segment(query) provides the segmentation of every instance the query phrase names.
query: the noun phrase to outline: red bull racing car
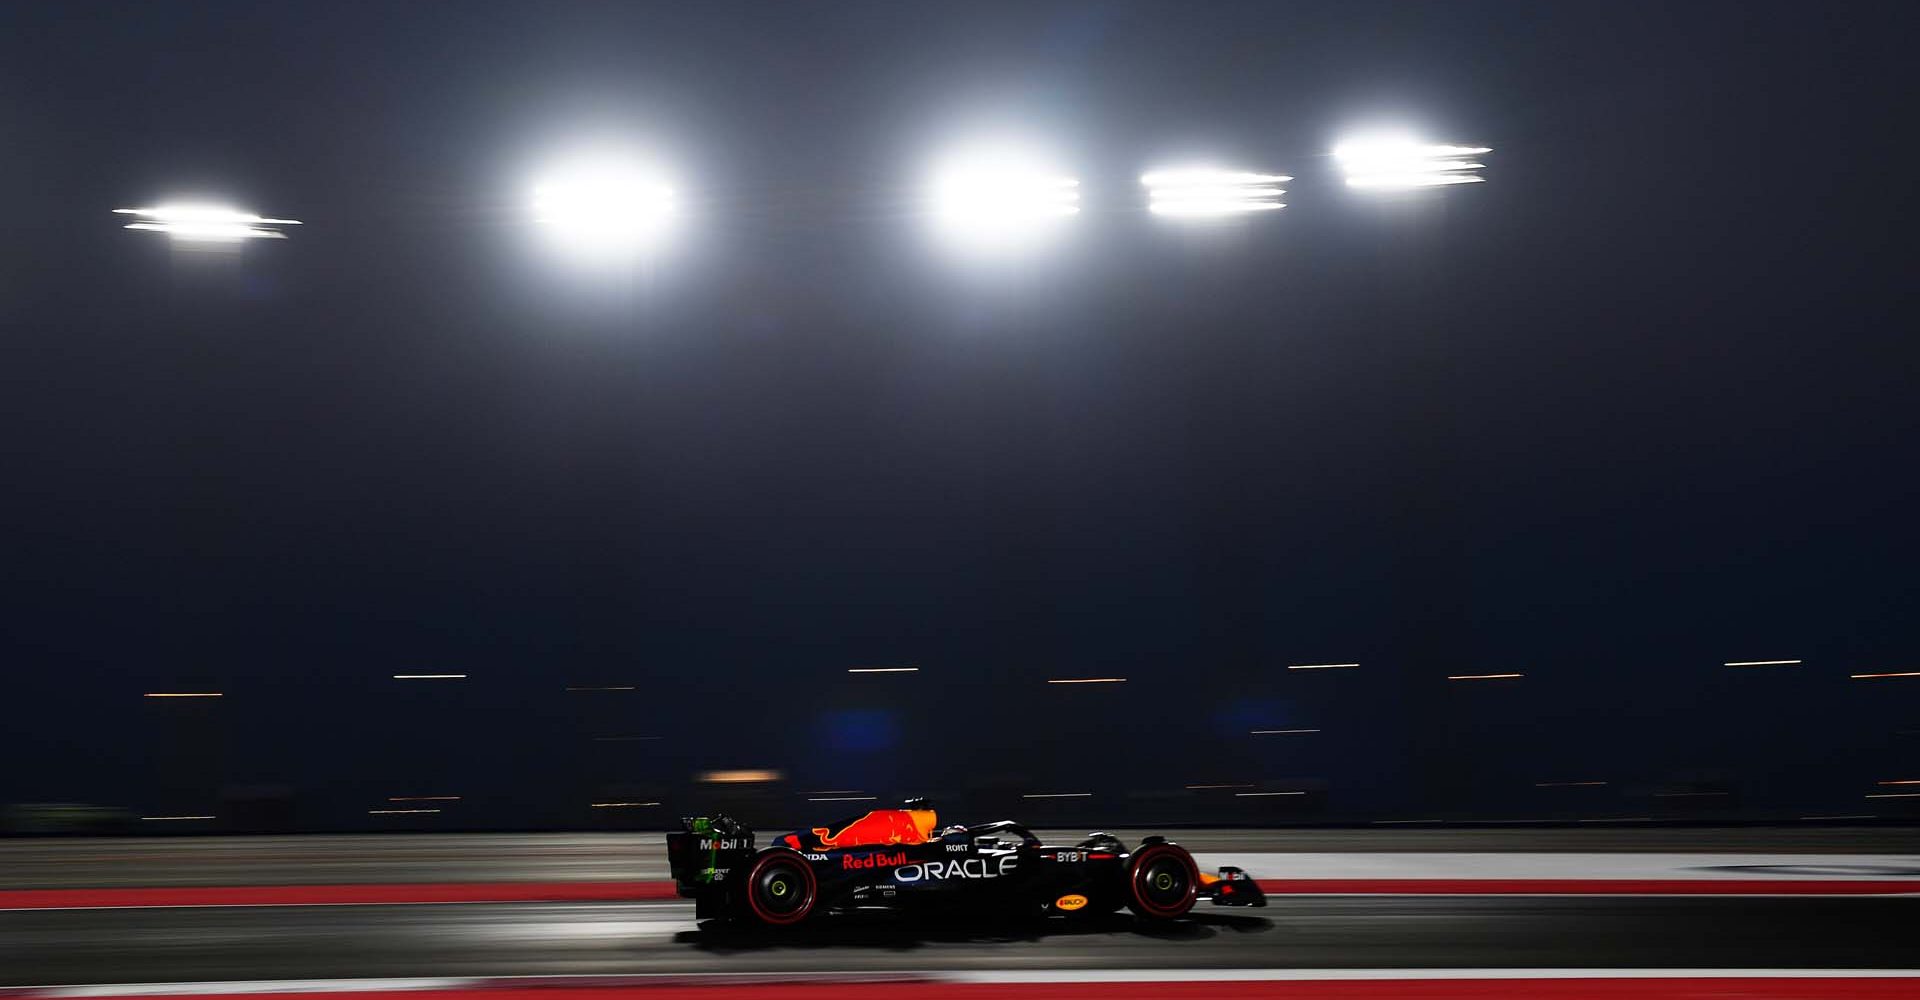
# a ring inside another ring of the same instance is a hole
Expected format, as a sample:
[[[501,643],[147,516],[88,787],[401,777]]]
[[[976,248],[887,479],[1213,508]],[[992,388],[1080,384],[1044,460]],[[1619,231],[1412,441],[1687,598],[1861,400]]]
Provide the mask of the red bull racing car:
[[[1071,845],[1049,845],[1013,821],[938,828],[936,811],[916,801],[903,807],[873,810],[848,820],[778,836],[762,847],[751,829],[724,816],[683,819],[684,832],[667,834],[669,864],[680,896],[694,899],[698,919],[731,919],[775,927],[793,926],[819,914],[873,907],[906,910],[976,908],[1030,914],[1080,916],[1111,913],[1124,906],[1140,917],[1159,920],[1182,917],[1202,898],[1227,906],[1266,906],[1265,897],[1255,881],[1239,868],[1223,867],[1216,874],[1202,873],[1187,850],[1158,836],[1147,837],[1132,851],[1116,837],[1097,832]]]

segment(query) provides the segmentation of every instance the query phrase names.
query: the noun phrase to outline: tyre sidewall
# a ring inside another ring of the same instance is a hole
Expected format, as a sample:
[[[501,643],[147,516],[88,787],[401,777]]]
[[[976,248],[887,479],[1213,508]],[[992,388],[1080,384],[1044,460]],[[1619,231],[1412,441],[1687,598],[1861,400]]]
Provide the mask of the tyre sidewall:
[[[818,903],[818,880],[809,863],[796,852],[776,849],[760,855],[749,868],[741,890],[741,914],[753,923],[771,927],[786,927],[800,923],[812,914]],[[794,870],[800,879],[808,896],[806,903],[790,913],[782,914],[771,911],[761,905],[756,895],[758,881],[763,872],[776,865]]]
[[[1199,880],[1197,867],[1188,851],[1173,844],[1152,844],[1135,853],[1128,866],[1125,889],[1126,905],[1135,915],[1155,919],[1173,919],[1185,915],[1193,906],[1196,900]],[[1155,904],[1145,898],[1139,883],[1143,873],[1150,865],[1168,858],[1177,859],[1186,871],[1186,890],[1180,902],[1166,906]]]

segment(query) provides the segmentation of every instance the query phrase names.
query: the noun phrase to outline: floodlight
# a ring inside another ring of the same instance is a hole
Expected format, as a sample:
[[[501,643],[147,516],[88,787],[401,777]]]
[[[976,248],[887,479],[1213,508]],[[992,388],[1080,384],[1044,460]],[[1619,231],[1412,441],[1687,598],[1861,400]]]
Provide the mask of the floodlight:
[[[951,160],[936,174],[931,191],[934,220],[940,232],[950,240],[979,247],[1004,247],[1026,243],[1058,230],[1061,223],[1080,213],[1079,181],[1033,156],[1018,153],[982,152]]]
[[[679,217],[678,195],[656,170],[620,160],[572,163],[545,174],[533,185],[531,205],[535,221],[562,250],[592,255],[627,256],[656,245]]]
[[[1473,172],[1485,167],[1476,157],[1491,151],[1490,147],[1432,144],[1404,136],[1382,136],[1343,142],[1332,152],[1344,171],[1347,186],[1358,189],[1408,189],[1483,182],[1484,178]]]
[[[160,232],[180,241],[228,243],[252,239],[285,239],[285,234],[270,226],[300,225],[299,220],[266,218],[250,212],[215,204],[168,204],[147,208],[124,208],[112,210],[117,214],[136,216],[140,219],[123,227],[130,230]]]
[[[1147,173],[1140,178],[1149,193],[1149,211],[1156,215],[1185,218],[1212,218],[1275,210],[1283,208],[1284,183],[1291,180],[1291,176],[1205,168],[1181,168]]]

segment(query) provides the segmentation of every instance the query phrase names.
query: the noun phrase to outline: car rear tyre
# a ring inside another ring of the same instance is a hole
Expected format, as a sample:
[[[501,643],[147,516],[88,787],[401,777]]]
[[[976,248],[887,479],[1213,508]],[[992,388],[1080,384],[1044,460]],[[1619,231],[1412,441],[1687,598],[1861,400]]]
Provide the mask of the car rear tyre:
[[[1129,864],[1127,907],[1139,916],[1154,919],[1172,919],[1186,914],[1194,905],[1199,880],[1196,866],[1187,851],[1173,844],[1152,844],[1135,853]]]
[[[818,895],[817,881],[809,865],[799,855],[786,851],[772,851],[758,857],[749,871],[745,887],[747,914],[756,922],[770,926],[789,926],[805,920],[813,911]]]

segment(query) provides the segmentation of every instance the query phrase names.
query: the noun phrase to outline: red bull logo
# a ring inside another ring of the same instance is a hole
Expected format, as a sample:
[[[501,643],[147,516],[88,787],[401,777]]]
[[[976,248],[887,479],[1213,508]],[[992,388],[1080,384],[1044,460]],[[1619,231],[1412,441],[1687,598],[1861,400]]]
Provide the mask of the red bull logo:
[[[909,860],[905,851],[891,853],[874,853],[859,857],[848,855],[842,857],[842,870],[896,867],[907,864]]]

